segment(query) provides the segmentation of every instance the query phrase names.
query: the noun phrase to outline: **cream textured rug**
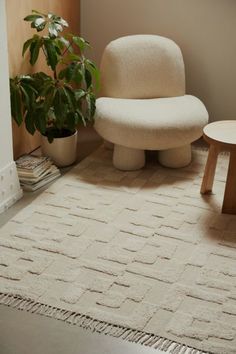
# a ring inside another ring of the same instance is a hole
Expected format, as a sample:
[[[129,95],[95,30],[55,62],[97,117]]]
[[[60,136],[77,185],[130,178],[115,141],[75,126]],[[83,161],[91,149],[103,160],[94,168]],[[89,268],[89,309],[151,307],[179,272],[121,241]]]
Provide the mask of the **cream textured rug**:
[[[193,163],[187,168],[176,170],[166,169],[151,161],[142,171],[122,172],[113,169],[111,162],[111,152],[100,148],[97,152],[86,159],[54,184],[0,230],[0,303],[67,321],[93,330],[176,353],[193,353],[206,352],[231,354],[236,353],[236,217],[220,213],[226,174],[227,156],[221,156],[219,160],[213,195],[202,197],[199,192],[207,152],[195,150]],[[187,346],[198,350],[190,350]]]

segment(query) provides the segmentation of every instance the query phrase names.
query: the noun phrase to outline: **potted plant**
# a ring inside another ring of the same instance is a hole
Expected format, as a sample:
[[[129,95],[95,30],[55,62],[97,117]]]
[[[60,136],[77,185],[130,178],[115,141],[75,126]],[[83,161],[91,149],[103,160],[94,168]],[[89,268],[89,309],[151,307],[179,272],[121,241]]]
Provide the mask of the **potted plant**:
[[[51,72],[51,76],[44,72],[40,72],[24,75],[18,75],[10,80],[11,105],[12,117],[19,126],[24,122],[28,132],[33,135],[37,129],[42,134],[42,149],[44,154],[51,157],[58,166],[64,166],[72,164],[76,158],[77,126],[80,124],[86,125],[87,122],[92,120],[95,112],[95,93],[99,80],[99,72],[95,64],[90,60],[85,57],[85,50],[90,47],[89,43],[81,37],[70,33],[62,34],[68,24],[64,19],[52,13],[46,14],[33,10],[31,14],[25,17],[24,20],[29,22],[36,33],[24,43],[22,53],[23,57],[29,51],[29,60],[32,67],[37,61],[41,51],[44,56],[47,64]]]

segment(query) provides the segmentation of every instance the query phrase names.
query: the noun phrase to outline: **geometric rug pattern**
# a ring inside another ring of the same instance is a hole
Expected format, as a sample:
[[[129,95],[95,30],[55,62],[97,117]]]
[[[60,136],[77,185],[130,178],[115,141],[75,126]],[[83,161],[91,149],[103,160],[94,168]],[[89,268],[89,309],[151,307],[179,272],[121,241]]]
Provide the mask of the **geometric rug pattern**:
[[[224,155],[219,157],[212,195],[201,196],[199,192],[207,155],[206,151],[194,150],[192,165],[181,169],[165,169],[151,159],[143,170],[131,172],[117,171],[112,165],[112,151],[100,148],[52,185],[33,202],[21,211],[0,230],[0,293],[16,296],[89,316],[93,319],[161,336],[168,339],[206,352],[236,354],[236,216],[220,214],[226,176],[228,157]]]

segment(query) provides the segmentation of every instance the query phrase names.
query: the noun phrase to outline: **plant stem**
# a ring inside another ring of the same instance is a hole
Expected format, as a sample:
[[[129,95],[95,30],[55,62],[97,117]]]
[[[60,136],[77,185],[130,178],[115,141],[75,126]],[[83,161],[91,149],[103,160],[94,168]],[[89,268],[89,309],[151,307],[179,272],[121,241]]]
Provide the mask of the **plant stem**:
[[[53,73],[54,79],[57,80],[58,79],[57,74],[56,68]]]
[[[43,45],[42,48],[45,58],[47,59],[47,55],[44,47]]]

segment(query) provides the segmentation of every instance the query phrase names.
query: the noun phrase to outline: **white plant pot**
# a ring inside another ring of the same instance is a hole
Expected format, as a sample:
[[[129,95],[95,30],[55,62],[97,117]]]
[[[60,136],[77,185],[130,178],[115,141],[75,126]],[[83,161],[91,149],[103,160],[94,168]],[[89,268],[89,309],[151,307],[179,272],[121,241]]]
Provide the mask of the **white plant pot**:
[[[67,137],[59,138],[54,138],[53,142],[49,143],[47,138],[46,136],[42,136],[42,144],[41,146],[43,155],[46,156],[50,157],[58,167],[63,167],[68,166],[74,163],[76,159],[77,155],[77,131],[72,135]]]

